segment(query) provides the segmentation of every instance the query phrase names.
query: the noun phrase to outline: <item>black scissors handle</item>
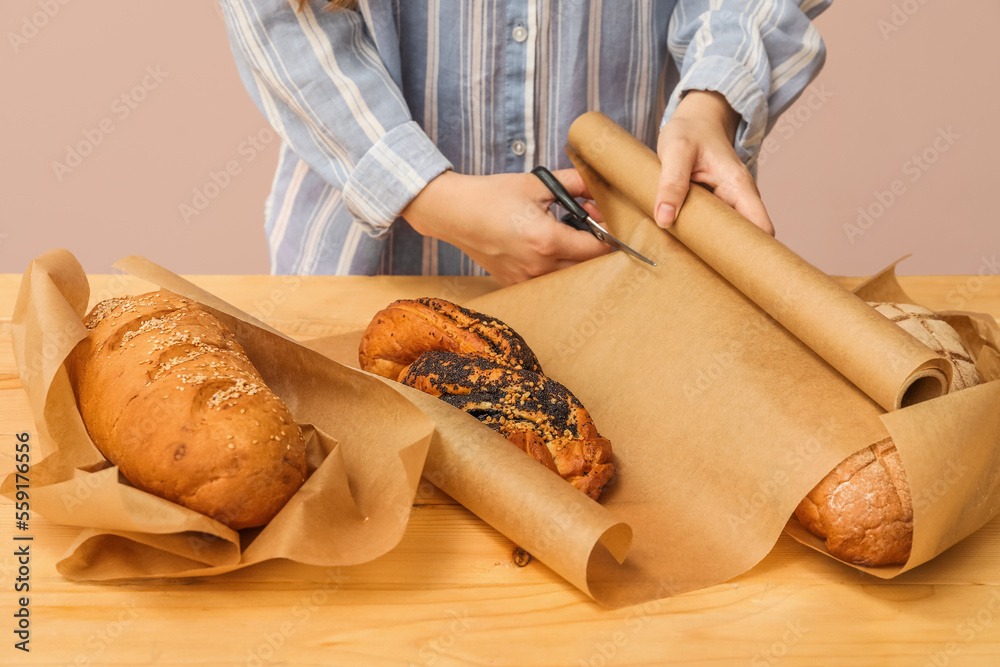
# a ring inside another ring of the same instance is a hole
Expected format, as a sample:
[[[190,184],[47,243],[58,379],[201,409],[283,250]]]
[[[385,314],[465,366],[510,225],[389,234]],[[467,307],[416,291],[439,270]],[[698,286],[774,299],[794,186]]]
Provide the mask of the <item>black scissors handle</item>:
[[[575,199],[549,170],[543,166],[537,166],[530,172],[540,179],[543,183],[552,193],[556,199],[569,213],[561,218],[563,222],[579,230],[591,232],[591,228],[587,223],[588,213]]]
[[[560,219],[566,224],[579,230],[589,232],[599,240],[612,246],[652,266],[656,266],[655,262],[639,253],[613,236],[609,231],[590,217],[587,212],[570,194],[548,169],[543,166],[538,166],[533,169],[531,173],[538,177],[552,193],[560,204],[570,212]]]

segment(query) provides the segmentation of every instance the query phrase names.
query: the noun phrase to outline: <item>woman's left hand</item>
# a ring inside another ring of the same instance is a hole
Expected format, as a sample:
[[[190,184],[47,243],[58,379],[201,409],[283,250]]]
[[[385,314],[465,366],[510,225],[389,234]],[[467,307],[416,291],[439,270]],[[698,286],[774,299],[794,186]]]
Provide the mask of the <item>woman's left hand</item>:
[[[657,224],[665,228],[671,225],[686,197],[691,181],[709,186],[718,197],[769,234],[774,235],[774,228],[762,201],[752,174],[739,158],[733,146],[739,117],[720,93],[709,91],[689,91],[680,102],[674,114],[659,132],[657,151],[662,164],[654,213]]]

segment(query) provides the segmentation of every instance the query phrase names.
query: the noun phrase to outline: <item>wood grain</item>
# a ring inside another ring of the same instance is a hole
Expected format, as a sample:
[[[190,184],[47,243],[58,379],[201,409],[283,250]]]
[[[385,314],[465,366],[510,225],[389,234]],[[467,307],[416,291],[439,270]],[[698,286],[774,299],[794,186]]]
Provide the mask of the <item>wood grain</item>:
[[[782,536],[770,554],[752,570],[725,584],[633,608],[611,611],[599,607],[536,560],[521,568],[512,561],[513,544],[430,484],[421,484],[404,540],[391,552],[363,566],[323,569],[276,561],[213,578],[93,585],[70,582],[60,577],[54,565],[75,538],[76,529],[54,525],[39,516],[31,519],[31,654],[15,650],[12,613],[17,609],[13,506],[0,499],[0,589],[1,637],[0,664],[76,665],[201,664],[386,665],[840,665],[994,665],[1000,663],[1000,518],[923,567],[887,582],[859,573]],[[320,278],[195,276],[196,283],[301,340],[362,328],[377,310],[395,298],[429,295],[462,300],[496,288],[491,279],[443,278]],[[15,433],[34,430],[27,398],[20,386],[10,347],[9,321],[20,276],[3,275],[0,286],[0,475],[12,472]],[[904,277],[900,280],[915,299],[934,309],[966,309],[1000,315],[1000,277]],[[93,276],[94,298],[138,291],[142,286],[120,276]]]

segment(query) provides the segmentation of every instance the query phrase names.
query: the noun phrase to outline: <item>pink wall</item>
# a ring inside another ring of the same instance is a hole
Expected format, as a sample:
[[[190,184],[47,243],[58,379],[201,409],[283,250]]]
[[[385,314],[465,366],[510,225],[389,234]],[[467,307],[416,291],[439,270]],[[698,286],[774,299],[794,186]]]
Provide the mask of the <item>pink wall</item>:
[[[911,252],[914,256],[901,265],[900,273],[963,274],[1000,272],[1000,219],[994,203],[998,190],[1000,143],[1000,51],[997,47],[1000,4],[994,0],[867,0],[863,2],[839,0],[816,21],[829,51],[825,70],[772,133],[758,181],[781,240],[829,274],[866,275]]]
[[[88,271],[109,273],[111,263],[128,254],[143,254],[180,273],[266,273],[268,269],[262,210],[276,161],[278,141],[274,139],[255,154],[248,138],[274,136],[242,87],[230,54],[221,13],[215,1],[158,2],[117,0],[95,2],[42,0],[3,0],[0,64],[6,95],[2,112],[5,135],[2,171],[6,217],[0,240],[0,272],[22,272],[32,257],[54,245],[73,250]],[[59,8],[14,54],[9,33],[22,34],[26,20],[42,23],[42,4]],[[52,162],[67,163],[67,146],[94,145],[73,171],[56,173]],[[195,190],[204,192],[215,195],[199,213],[184,220],[180,205],[194,205]],[[231,160],[241,170],[216,193],[211,174],[223,171]]]
[[[267,273],[262,210],[276,159],[277,141],[243,89],[232,61],[216,2],[194,1],[163,3],[108,0],[87,3],[68,0],[5,0],[1,10],[0,78],[4,82],[2,188],[6,216],[0,227],[0,272],[21,272],[34,255],[56,245],[72,249],[90,272],[107,272],[114,259],[133,253],[145,255],[180,273]],[[998,186],[1000,53],[996,46],[1000,6],[995,0],[840,0],[816,22],[829,47],[827,68],[766,143],[759,183],[781,240],[828,273],[866,275],[908,252],[915,255],[900,268],[903,273],[998,273],[1000,225],[992,204]],[[82,144],[85,157],[67,157],[67,147]],[[199,212],[185,216],[182,204]]]

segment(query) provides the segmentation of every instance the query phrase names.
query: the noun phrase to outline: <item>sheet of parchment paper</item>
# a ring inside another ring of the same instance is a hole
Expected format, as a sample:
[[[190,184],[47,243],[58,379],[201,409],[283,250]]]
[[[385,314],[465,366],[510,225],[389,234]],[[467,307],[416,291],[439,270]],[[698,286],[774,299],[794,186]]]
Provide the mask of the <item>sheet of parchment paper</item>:
[[[434,423],[404,397],[368,375],[346,368],[298,344],[166,270],[140,258],[127,258],[119,268],[213,308],[232,330],[270,387],[284,400],[307,436],[309,478],[268,526],[236,532],[210,518],[132,487],[104,460],[84,429],[62,360],[87,333],[80,319],[89,308],[89,285],[83,270],[70,252],[55,249],[37,258],[26,271],[13,317],[13,342],[22,382],[28,394],[45,458],[30,469],[32,510],[55,522],[85,528],[57,566],[66,577],[91,580],[216,574],[277,557],[314,565],[347,565],[369,561],[393,548],[403,535],[432,434]],[[4,483],[3,492],[10,494],[15,480],[12,474]]]
[[[700,186],[693,186],[670,232],[701,259],[810,348],[820,353],[828,362],[887,411],[945,394],[952,374],[950,365],[849,291],[737,213]],[[575,166],[589,173],[588,181],[600,179],[604,190],[613,189],[641,212],[652,212],[660,163],[655,154],[600,112],[592,112],[579,117],[570,128],[569,139]]]
[[[366,396],[381,396],[379,406],[345,411],[360,422],[397,402],[380,391],[390,389],[407,399],[393,419],[410,420],[414,406],[435,425],[425,459],[415,455],[405,468],[410,500],[420,468],[427,478],[601,603],[622,606],[719,583],[752,567],[770,550],[783,528],[822,551],[822,546],[787,520],[800,500],[829,470],[852,453],[892,434],[903,458],[914,495],[914,548],[905,567],[866,569],[884,578],[918,565],[980,527],[1000,509],[1000,336],[993,318],[961,313],[945,314],[969,344],[985,384],[942,396],[951,371],[944,362],[864,304],[864,300],[909,300],[887,270],[852,295],[697,186],[693,188],[670,234],[657,228],[649,216],[658,169],[655,155],[600,115],[587,114],[570,131],[572,153],[614,234],[660,264],[653,268],[617,253],[473,300],[465,305],[504,319],[527,339],[549,375],[568,386],[591,412],[600,431],[613,442],[617,475],[596,504],[469,416],[410,389],[337,367],[304,391],[323,393],[346,374]],[[155,541],[156,567],[182,573],[224,571],[244,562],[272,526],[259,535],[208,539],[192,550],[188,535],[203,528],[189,516],[173,518],[174,509],[156,507],[156,530],[148,531],[147,514],[128,516],[112,531],[98,522],[70,553],[82,572],[119,571],[131,550]],[[46,307],[27,312],[34,334],[50,336],[21,367],[47,378],[44,393],[28,392],[42,416],[66,413],[67,406],[49,398],[67,389],[59,355],[71,349],[80,307],[42,298]],[[56,450],[51,466],[76,476],[117,478],[84,446]],[[355,365],[359,335],[310,342],[327,356]],[[35,285],[40,294],[62,293],[60,286],[85,284],[79,273],[58,266]],[[327,442],[323,466],[347,441],[342,433],[314,420],[318,442]],[[261,349],[292,344],[239,314],[234,321],[261,338]],[[81,429],[71,415],[38,425],[54,440]],[[226,313],[225,305],[179,281],[176,289]],[[145,276],[162,285],[165,278],[148,266]],[[323,366],[300,350],[305,368]],[[279,391],[299,418],[297,399]],[[339,498],[336,484],[318,496]],[[962,470],[961,483],[947,482]],[[100,522],[100,510],[86,520]]]
[[[619,253],[528,284],[487,295],[469,304],[505,319],[533,345],[548,373],[577,392],[615,448],[620,475],[603,503],[634,529],[633,547],[623,567],[596,553],[590,564],[590,587],[599,601],[615,605],[639,602],[665,588],[678,591],[719,583],[754,565],[769,551],[801,498],[844,457],[888,435],[893,435],[908,472],[915,507],[913,552],[905,567],[867,569],[885,578],[919,565],[982,525],[1000,509],[1000,383],[983,371],[996,356],[997,327],[991,318],[977,318],[979,340],[967,339],[980,362],[983,386],[940,397],[951,371],[944,362],[864,303],[876,290],[855,296],[695,185],[669,235],[650,220],[660,163],[652,152],[600,114],[586,114],[570,130],[570,149],[614,234],[660,264],[652,269]],[[942,490],[943,475],[951,469],[968,470],[965,479]]]
[[[909,562],[904,567],[858,568],[882,578],[889,578],[929,560],[982,526],[1000,511],[1000,346],[1000,329],[991,316],[981,314],[945,311],[937,313],[958,331],[975,359],[982,385],[883,415],[882,419],[897,445],[910,483],[914,516],[914,543]],[[896,281],[893,264],[854,290],[865,301],[915,303]],[[825,552],[821,542],[792,519],[785,529],[798,541]]]
[[[423,472],[424,477],[581,590],[591,594],[587,573],[588,563],[596,551],[613,563],[626,558],[632,538],[632,528],[602,505],[592,500],[471,416],[433,397],[396,382],[378,378],[419,407],[436,425]],[[319,352],[346,365],[358,367],[358,347],[362,331],[308,341],[308,345]]]
[[[659,166],[654,154],[601,115],[588,113],[570,129],[571,152],[614,235],[659,263],[652,268],[619,252],[463,304],[507,321],[529,342],[548,374],[570,388],[591,412],[600,431],[613,442],[617,472],[600,503],[633,530],[632,548],[621,565],[605,550],[576,548],[558,531],[546,536],[532,520],[515,521],[500,530],[526,548],[563,540],[567,545],[554,564],[546,552],[538,557],[606,605],[623,606],[720,583],[752,567],[767,554],[784,528],[821,551],[823,546],[788,519],[804,495],[845,457],[892,434],[906,465],[915,500],[914,550],[903,567],[860,568],[886,578],[916,566],[980,527],[1000,509],[1000,384],[997,380],[997,327],[990,317],[949,314],[977,358],[984,386],[943,396],[951,371],[944,361],[864,303],[888,295],[875,287],[895,284],[894,300],[910,301],[886,271],[857,297],[695,185],[670,234],[655,226],[650,215]],[[462,455],[465,444],[495,436],[471,423],[461,437],[448,437],[460,416],[447,406],[434,415],[442,441],[436,457],[460,468],[485,466],[490,462]],[[495,514],[506,478],[480,479],[485,487],[473,496],[450,476],[432,480],[480,516]],[[349,364],[361,334],[313,343]],[[961,483],[940,489],[949,462],[969,471]],[[565,508],[556,502],[535,512],[558,516]],[[585,587],[566,573],[587,570]],[[551,473],[537,485],[563,483]]]

